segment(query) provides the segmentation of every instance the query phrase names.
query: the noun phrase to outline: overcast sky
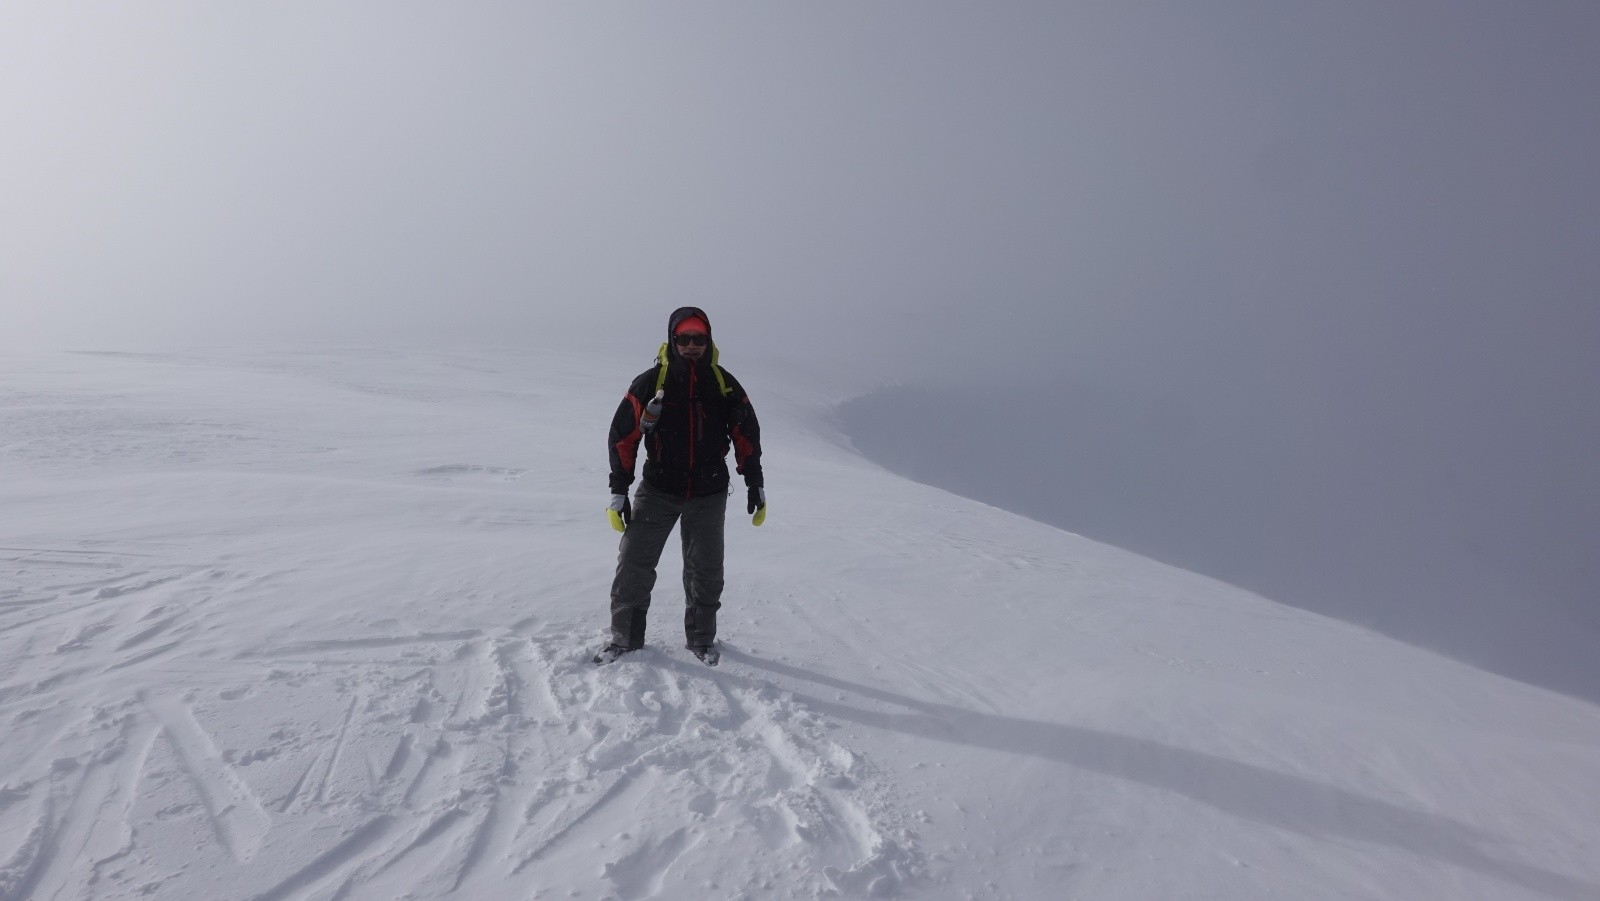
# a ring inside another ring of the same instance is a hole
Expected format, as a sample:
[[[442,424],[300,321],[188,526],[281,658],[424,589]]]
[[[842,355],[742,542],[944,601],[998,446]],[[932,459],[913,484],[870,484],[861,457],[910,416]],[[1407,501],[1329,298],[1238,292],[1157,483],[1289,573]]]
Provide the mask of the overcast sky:
[[[1396,366],[1409,378],[1490,356],[1592,388],[1599,319],[1600,5],[1584,2],[1419,2],[622,4],[273,2],[100,4],[14,1],[0,4],[0,288],[8,334],[68,344],[309,336],[547,339],[550,325],[571,318],[657,335],[665,309],[697,301],[745,341],[801,343],[805,334],[840,333],[898,363],[939,355],[1069,356],[1089,369],[1183,366],[1332,371],[1380,382]]]
[[[989,386],[1038,400],[1040,420],[1019,425],[1017,441],[1043,448],[1072,438],[1071,423],[1050,423],[1050,395],[1068,383],[1105,383],[1207,419],[1266,409],[1285,430],[1339,436],[1334,453],[1401,461],[1444,510],[1470,509],[1545,549],[1567,585],[1600,585],[1588,543],[1600,513],[1600,5],[1592,2],[1436,2],[688,3],[147,2],[111,4],[6,0],[0,17],[0,346],[114,347],[250,340],[593,342],[652,350],[673,307],[692,302],[710,310],[726,352],[846,361],[862,381]]]

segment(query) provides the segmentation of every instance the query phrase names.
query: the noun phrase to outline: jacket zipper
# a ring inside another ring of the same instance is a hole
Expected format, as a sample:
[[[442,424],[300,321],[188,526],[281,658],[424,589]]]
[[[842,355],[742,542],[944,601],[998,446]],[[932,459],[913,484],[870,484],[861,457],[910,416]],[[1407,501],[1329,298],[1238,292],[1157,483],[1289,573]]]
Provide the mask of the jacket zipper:
[[[688,414],[689,422],[688,434],[689,442],[688,465],[689,471],[686,486],[685,499],[692,499],[692,494],[694,475],[694,455],[696,440],[695,432],[696,422],[696,391],[697,377],[695,368],[691,364],[689,384],[690,385]]]

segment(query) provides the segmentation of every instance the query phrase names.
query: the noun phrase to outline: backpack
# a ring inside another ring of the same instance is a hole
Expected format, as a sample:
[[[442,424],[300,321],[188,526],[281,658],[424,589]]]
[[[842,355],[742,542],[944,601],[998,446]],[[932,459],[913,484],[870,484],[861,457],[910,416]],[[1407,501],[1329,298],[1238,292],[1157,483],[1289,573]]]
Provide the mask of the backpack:
[[[714,342],[711,346],[711,368],[716,380],[722,396],[725,398],[731,395],[733,390],[727,384],[722,369],[719,364],[719,351]],[[655,387],[658,393],[664,390],[667,376],[670,357],[668,343],[662,343],[658,352],[658,371]]]

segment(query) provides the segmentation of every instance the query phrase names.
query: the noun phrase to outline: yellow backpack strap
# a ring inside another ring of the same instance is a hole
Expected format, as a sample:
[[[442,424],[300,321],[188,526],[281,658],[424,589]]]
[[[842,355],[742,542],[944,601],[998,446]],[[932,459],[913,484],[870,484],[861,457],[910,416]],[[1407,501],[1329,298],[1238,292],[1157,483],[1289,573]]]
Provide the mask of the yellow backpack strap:
[[[656,382],[656,389],[657,393],[661,392],[664,388],[667,376],[669,356],[667,343],[663,343],[660,347],[658,354],[658,374]]]
[[[728,387],[721,368],[718,362],[720,354],[718,349],[713,344],[712,349],[712,368],[722,396],[727,397],[732,393],[732,389]]]

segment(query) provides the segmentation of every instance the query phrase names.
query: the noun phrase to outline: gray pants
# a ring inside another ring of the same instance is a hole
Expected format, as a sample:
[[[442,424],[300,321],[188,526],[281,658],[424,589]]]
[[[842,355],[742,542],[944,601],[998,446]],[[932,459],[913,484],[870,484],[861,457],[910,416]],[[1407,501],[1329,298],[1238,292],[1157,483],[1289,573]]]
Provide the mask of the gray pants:
[[[632,519],[621,539],[617,569],[611,591],[611,616],[612,642],[628,648],[643,647],[647,614],[656,577],[656,567],[673,526],[681,521],[680,535],[683,547],[683,580],[686,601],[685,634],[689,645],[710,645],[715,638],[717,613],[724,584],[724,529],[728,494],[690,498],[676,497],[641,484],[632,501]]]

